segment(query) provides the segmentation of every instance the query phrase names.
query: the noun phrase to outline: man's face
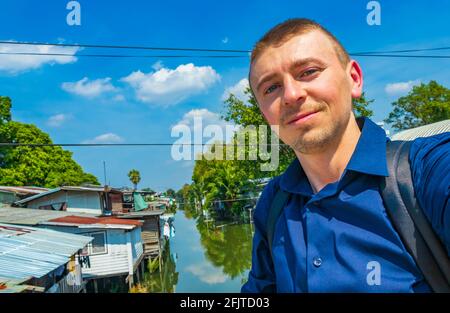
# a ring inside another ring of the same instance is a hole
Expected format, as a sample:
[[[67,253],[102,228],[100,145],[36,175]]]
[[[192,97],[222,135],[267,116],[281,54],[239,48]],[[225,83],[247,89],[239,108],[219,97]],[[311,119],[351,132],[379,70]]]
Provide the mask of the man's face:
[[[324,149],[343,134],[352,115],[352,97],[360,97],[362,88],[362,75],[356,62],[352,61],[344,68],[340,62],[332,42],[325,34],[317,30],[295,36],[278,47],[270,47],[265,50],[253,62],[251,66],[250,82],[261,111],[270,125],[279,125],[279,137],[296,151],[303,153],[314,153]]]

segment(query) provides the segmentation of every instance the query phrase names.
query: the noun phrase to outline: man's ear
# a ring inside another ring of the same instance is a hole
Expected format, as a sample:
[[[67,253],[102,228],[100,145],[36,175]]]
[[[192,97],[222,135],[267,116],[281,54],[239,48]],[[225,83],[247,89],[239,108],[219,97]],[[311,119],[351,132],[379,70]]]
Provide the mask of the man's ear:
[[[349,61],[349,72],[351,87],[351,97],[355,99],[360,97],[362,93],[363,87],[363,74],[361,68],[358,63],[354,60]]]

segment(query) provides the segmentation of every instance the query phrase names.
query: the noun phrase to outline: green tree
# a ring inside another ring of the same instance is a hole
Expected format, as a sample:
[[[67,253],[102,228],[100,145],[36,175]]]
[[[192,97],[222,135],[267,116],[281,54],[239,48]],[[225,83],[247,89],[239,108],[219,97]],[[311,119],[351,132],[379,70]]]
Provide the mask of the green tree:
[[[1,96],[0,97],[0,125],[4,125],[3,124],[8,122],[11,121],[11,101],[9,97]]]
[[[374,102],[374,99],[370,100],[366,99],[365,92],[363,92],[360,98],[355,99],[354,98],[352,102],[353,106],[353,109],[356,117],[369,117],[373,116],[373,111],[368,108],[370,104]]]
[[[99,185],[97,178],[91,174],[85,173],[81,167],[72,158],[72,152],[63,150],[60,146],[2,146],[0,149],[0,184],[20,186],[28,185],[41,186],[49,188],[65,185],[73,185],[94,184]],[[0,138],[2,143],[31,144],[52,144],[50,136],[32,124],[27,124],[18,122],[11,120],[11,100],[7,97],[0,97]]]
[[[244,93],[247,98],[247,102],[243,101],[232,94],[224,101],[225,111],[222,115],[222,117],[225,121],[232,122],[237,125],[244,127],[251,126],[259,127],[259,125],[264,125],[268,128],[270,127],[260,111],[258,104],[250,88],[248,86],[244,92]],[[244,161],[240,161],[239,165],[245,168],[250,175],[255,178],[269,177],[278,175],[282,173],[296,156],[290,147],[286,145],[280,140],[281,145],[279,147],[279,165],[276,171],[270,172],[260,172],[260,164],[263,162],[259,160],[257,162],[248,160]],[[265,142],[271,142],[271,138],[269,134],[268,138],[264,138]],[[258,132],[258,144],[259,142],[259,130]]]
[[[168,189],[167,189],[165,193],[166,195],[167,196],[173,198],[175,198],[176,194],[175,190],[174,190],[170,188]]]
[[[137,189],[137,185],[140,181],[141,179],[139,170],[133,169],[129,171],[128,176],[130,180],[134,186],[134,189]]]
[[[450,119],[450,89],[443,86],[432,80],[427,84],[422,83],[418,86],[414,86],[412,90],[405,96],[401,97],[396,101],[392,103],[394,109],[389,115],[385,122],[391,124],[397,131],[416,127],[448,119]]]

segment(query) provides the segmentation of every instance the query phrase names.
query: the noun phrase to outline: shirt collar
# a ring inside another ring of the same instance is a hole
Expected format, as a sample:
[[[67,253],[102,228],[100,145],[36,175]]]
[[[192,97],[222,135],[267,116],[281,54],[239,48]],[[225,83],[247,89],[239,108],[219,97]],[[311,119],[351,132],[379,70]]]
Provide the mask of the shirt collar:
[[[361,134],[356,147],[348,164],[345,171],[350,170],[371,175],[388,176],[386,157],[386,144],[387,138],[384,130],[369,119],[364,117],[356,119],[361,130]],[[295,158],[286,170],[281,176],[280,183],[280,188],[288,192],[294,193],[298,193],[309,196],[313,194],[312,189],[298,159],[299,158]]]
[[[351,170],[372,175],[384,176],[388,176],[388,172],[386,158],[386,143],[387,139],[385,131],[383,129],[368,118],[363,117],[357,119],[359,125],[362,126],[361,134],[354,152],[346,168],[347,170]]]

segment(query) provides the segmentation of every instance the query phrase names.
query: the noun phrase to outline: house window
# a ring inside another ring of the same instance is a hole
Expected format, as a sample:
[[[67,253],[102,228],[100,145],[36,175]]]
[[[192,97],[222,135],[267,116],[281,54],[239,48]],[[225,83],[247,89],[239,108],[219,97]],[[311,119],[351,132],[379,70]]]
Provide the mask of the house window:
[[[98,233],[92,233],[91,236],[95,238],[93,240],[91,243],[91,247],[92,251],[91,254],[96,254],[105,253],[107,252],[106,247],[106,235],[104,232],[100,232]]]
[[[81,255],[94,255],[107,253],[106,236],[106,232],[97,232],[93,233],[84,233],[81,235],[83,235],[95,238],[83,249]]]
[[[61,203],[56,203],[39,206],[38,209],[43,210],[51,210],[62,211],[66,211],[67,207],[67,203],[65,202],[59,202]]]

